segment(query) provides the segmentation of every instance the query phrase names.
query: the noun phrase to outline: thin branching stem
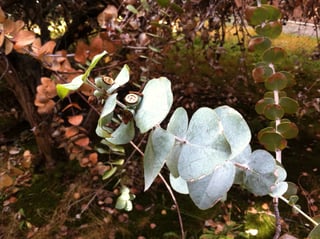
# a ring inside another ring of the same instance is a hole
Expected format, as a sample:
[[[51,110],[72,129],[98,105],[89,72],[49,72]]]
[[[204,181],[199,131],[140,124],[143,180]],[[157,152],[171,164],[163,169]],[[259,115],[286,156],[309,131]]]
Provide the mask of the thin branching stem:
[[[179,205],[173,192],[170,186],[160,172],[158,175],[165,185],[176,207],[181,232],[181,238],[184,239],[185,239],[185,235],[183,223],[181,215],[181,211],[180,210]],[[141,156],[144,157],[144,154],[136,144],[132,141],[130,141],[130,143],[134,148],[137,152],[138,151]]]
[[[289,201],[289,200],[282,196],[279,197],[279,198],[286,203],[292,207],[303,216],[308,220],[315,226],[319,226],[320,224],[316,221],[313,219],[298,207],[297,206],[293,204],[293,206]]]
[[[183,223],[180,210],[179,205],[172,190],[170,186],[160,172],[158,175],[161,179],[165,185],[170,194],[173,201],[176,207],[177,212],[179,220],[180,227],[181,231],[181,238],[184,239],[185,237],[184,229],[183,224]]]
[[[280,237],[281,233],[281,222],[280,218],[281,220],[278,204],[280,203],[278,203],[279,201],[277,197],[275,198],[273,198],[274,212],[276,220],[276,227],[275,234],[273,238],[274,239],[278,239]]]
[[[281,233],[281,218],[278,205],[279,205],[279,201],[278,197],[274,197],[276,198],[273,198],[274,211],[276,223],[276,227],[275,234],[273,238],[273,239],[277,239],[280,237]],[[282,159],[282,150],[280,149],[276,149],[275,151],[276,161],[280,163],[281,165]],[[273,93],[275,105],[279,105],[280,99],[278,90],[274,90]],[[278,128],[281,122],[280,118],[277,118],[275,121],[275,128],[276,132],[278,132]],[[275,73],[275,69],[273,64],[271,63],[270,62],[269,66],[272,70],[274,74]],[[259,2],[258,5],[259,7]],[[261,2],[260,5],[261,7]]]

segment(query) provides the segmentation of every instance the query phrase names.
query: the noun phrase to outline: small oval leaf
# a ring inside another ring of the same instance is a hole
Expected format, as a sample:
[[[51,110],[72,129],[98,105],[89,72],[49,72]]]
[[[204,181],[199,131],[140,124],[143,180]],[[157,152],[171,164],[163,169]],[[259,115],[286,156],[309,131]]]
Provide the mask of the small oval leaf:
[[[281,34],[282,30],[282,24],[278,21],[271,21],[273,22],[268,22],[264,24],[260,25],[255,28],[257,34],[262,36],[272,38],[276,38]]]
[[[284,115],[284,110],[280,105],[276,104],[269,104],[265,106],[263,114],[265,115],[265,117],[271,120],[281,119]]]
[[[262,57],[264,61],[272,63],[278,63],[285,59],[286,55],[286,53],[284,49],[279,47],[271,47],[264,52],[263,57]]]
[[[277,90],[279,91],[283,89],[287,86],[288,81],[285,75],[280,72],[277,72],[273,74],[265,80],[265,85],[266,89],[272,91]]]
[[[160,172],[165,162],[166,158],[172,149],[174,145],[175,140],[173,135],[169,133],[165,130],[161,128],[157,128],[150,133],[145,151],[144,158],[144,168],[145,190],[146,190],[150,187],[154,180]]]
[[[118,145],[126,144],[130,142],[134,137],[135,133],[134,123],[131,119],[126,125],[123,121],[120,125],[111,135],[110,137],[106,138],[106,140],[113,144]]]
[[[165,118],[169,112],[173,102],[173,96],[171,88],[171,82],[165,77],[161,77],[159,78],[150,80],[146,85],[142,93],[143,97],[141,102],[134,117],[136,122],[137,127],[139,128],[141,133],[145,133],[146,132],[156,125],[161,123]]]
[[[257,36],[250,39],[248,45],[248,51],[253,52],[262,52],[271,47],[272,44],[270,39],[266,37],[262,36]]]
[[[282,122],[277,126],[277,130],[284,138],[289,139],[291,139],[297,137],[299,131],[298,128],[295,123],[291,122]]]
[[[289,114],[293,114],[297,112],[299,108],[299,105],[297,101],[289,97],[281,97],[279,101],[279,103],[284,110],[285,113]]]
[[[261,99],[256,103],[255,108],[256,112],[261,115],[263,114],[266,106],[272,104],[274,104],[274,99],[272,98],[263,98],[265,99]]]
[[[283,150],[287,146],[287,142],[285,138],[283,136],[276,132],[266,132],[262,134],[261,135],[259,139],[260,143],[268,150],[270,151]]]
[[[267,78],[271,76],[273,72],[272,68],[266,65],[260,65],[256,67],[255,67],[252,72],[252,76],[255,82],[257,83],[264,82]]]

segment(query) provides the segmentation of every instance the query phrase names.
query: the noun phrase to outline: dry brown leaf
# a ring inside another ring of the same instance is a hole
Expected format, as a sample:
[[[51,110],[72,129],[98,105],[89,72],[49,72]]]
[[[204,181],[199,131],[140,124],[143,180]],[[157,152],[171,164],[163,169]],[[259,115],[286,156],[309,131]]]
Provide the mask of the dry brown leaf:
[[[65,50],[61,50],[59,51],[58,51],[55,53],[57,62],[62,63],[65,61],[66,61],[67,53]]]
[[[5,55],[8,55],[13,49],[13,43],[7,39],[5,41]]]
[[[74,136],[79,133],[79,129],[76,127],[73,126],[65,128],[65,136],[66,138],[70,138]]]
[[[100,27],[104,29],[107,28],[109,22],[117,18],[118,14],[118,11],[116,7],[112,5],[108,5],[107,8],[105,8],[103,12],[102,12],[98,15],[97,20],[99,24]]]
[[[52,100],[49,100],[44,106],[40,107],[39,106],[37,110],[39,114],[51,114],[54,108],[56,103]]]
[[[78,126],[82,123],[83,119],[83,115],[80,114],[80,115],[69,116],[68,119],[68,121],[71,125]]]
[[[4,32],[7,36],[8,37],[13,37],[13,33],[15,32],[16,27],[16,23],[13,21],[9,19],[6,19],[3,24]]]
[[[79,160],[79,162],[81,167],[86,167],[89,163],[89,159],[86,157],[82,158]]]
[[[67,110],[71,108],[75,108],[79,110],[83,110],[82,109],[77,103],[71,103],[69,104],[61,110],[61,112],[65,112]]]
[[[82,64],[85,64],[89,54],[88,55],[89,50],[89,46],[84,42],[82,41],[78,41],[77,43],[74,59],[78,62]]]
[[[93,38],[90,44],[89,50],[90,49],[89,57],[90,61],[95,55],[100,54],[103,50],[103,41],[101,37],[99,36],[95,36],[97,37]]]
[[[44,93],[48,98],[52,98],[56,96],[57,94],[56,85],[54,81],[49,78],[45,77],[43,77],[42,76],[41,81],[43,85],[43,89],[41,89],[41,87],[39,87],[39,92],[40,92]],[[38,87],[37,86],[37,90],[38,92]],[[40,89],[43,90],[41,91],[40,90]]]
[[[61,64],[57,61],[57,57],[53,55],[43,55],[42,58],[42,62],[44,63],[43,65],[47,68],[53,71],[60,71],[61,69]]]
[[[110,41],[104,40],[103,43],[103,50],[106,50],[110,55],[110,53],[114,53],[116,49],[115,45]]]
[[[41,45],[41,40],[40,38],[36,38],[33,42],[31,46],[31,50],[34,57],[35,56],[37,58],[39,58],[39,51],[41,47],[42,43]]]
[[[10,176],[14,176],[15,177],[23,174],[24,172],[20,169],[16,167],[12,166],[10,168]]]
[[[3,45],[5,38],[3,30],[3,26],[0,25],[0,47]]]
[[[35,34],[34,32],[29,31],[25,30],[21,30],[15,35],[13,41],[14,39],[15,44],[14,45],[14,49],[19,52],[20,51],[25,52],[23,51],[22,51],[25,46],[32,44],[35,39],[36,39]]]
[[[46,95],[40,92],[38,94],[37,92],[34,102],[35,106],[40,107],[44,107],[44,106],[49,100],[47,96],[46,98]],[[44,87],[41,85],[37,87],[37,89],[42,88]]]
[[[79,154],[82,153],[83,149],[79,146],[75,145],[73,146],[71,146],[70,151],[71,153],[76,155],[76,158],[80,156]]]
[[[23,30],[23,28],[25,25],[24,21],[20,20],[18,20],[14,22],[15,26],[13,33],[14,35],[18,33],[22,28]]]
[[[5,21],[6,17],[5,13],[4,12],[0,6],[0,23],[3,23]]]
[[[39,53],[39,55],[48,54],[52,54],[54,49],[56,45],[56,42],[52,40],[51,40],[47,42],[40,48]]]
[[[85,138],[81,138],[76,140],[75,141],[74,143],[79,146],[85,147],[89,145],[90,141],[88,137],[83,137]]]
[[[97,164],[98,160],[98,154],[94,152],[95,153],[91,153],[89,156],[89,159],[92,165],[93,165]]]
[[[3,188],[9,187],[13,185],[14,181],[10,176],[6,174],[2,174],[1,176],[0,174],[0,190],[5,189]]]
[[[94,89],[93,87],[88,84],[83,84],[79,89],[81,93],[82,93],[86,96],[88,96],[88,97],[93,95]]]
[[[45,89],[45,85],[43,84],[39,85],[36,87],[36,89],[37,93],[44,96],[43,97],[47,96],[46,95]]]

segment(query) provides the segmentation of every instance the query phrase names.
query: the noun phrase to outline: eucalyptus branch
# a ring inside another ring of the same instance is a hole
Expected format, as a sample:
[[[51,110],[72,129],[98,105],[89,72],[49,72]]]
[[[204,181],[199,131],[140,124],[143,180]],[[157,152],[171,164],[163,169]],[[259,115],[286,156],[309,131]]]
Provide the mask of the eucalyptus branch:
[[[185,237],[185,235],[183,223],[182,219],[181,214],[180,208],[175,196],[170,186],[160,172],[158,175],[165,185],[176,207],[177,212],[178,216],[181,233],[181,238],[184,239]],[[130,143],[134,148],[134,149],[138,151],[141,156],[144,157],[144,153],[142,152],[138,146],[137,147],[133,141],[130,141]]]
[[[279,198],[286,203],[292,207],[303,216],[308,220],[315,226],[319,226],[319,223],[313,219],[302,210],[298,207],[295,205],[290,203],[289,200],[282,196],[279,197]]]

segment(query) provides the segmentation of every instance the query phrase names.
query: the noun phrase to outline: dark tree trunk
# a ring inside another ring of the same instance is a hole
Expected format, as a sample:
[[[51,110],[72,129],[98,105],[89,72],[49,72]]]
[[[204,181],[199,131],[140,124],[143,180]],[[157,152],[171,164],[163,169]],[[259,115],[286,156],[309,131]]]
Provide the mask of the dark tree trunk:
[[[23,111],[23,115],[30,125],[34,132],[35,139],[38,147],[38,151],[45,161],[47,167],[53,167],[54,161],[53,152],[54,152],[52,140],[50,134],[50,121],[48,121],[48,116],[44,117],[38,114],[34,103],[35,91],[41,75],[41,65],[30,57],[16,54],[9,57],[2,55],[0,59],[0,74],[6,82],[9,89],[13,92]]]

